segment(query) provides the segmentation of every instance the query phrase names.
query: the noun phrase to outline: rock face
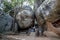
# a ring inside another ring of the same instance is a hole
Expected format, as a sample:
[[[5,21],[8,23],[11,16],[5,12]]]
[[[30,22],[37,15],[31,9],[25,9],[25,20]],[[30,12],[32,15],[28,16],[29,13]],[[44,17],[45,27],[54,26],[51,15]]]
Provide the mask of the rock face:
[[[37,20],[40,18],[39,22],[40,21],[41,22],[43,22],[42,17],[41,19],[40,17],[41,17],[42,14],[45,19],[46,20],[52,22],[57,21],[55,20],[60,19],[60,11],[59,13],[60,9],[60,3],[59,2],[60,0],[45,0],[40,6],[37,10],[35,15],[36,15]],[[42,20],[42,21],[41,21],[41,20]]]
[[[45,28],[41,25],[44,25],[45,21],[46,20],[51,22],[55,21],[55,20],[60,18],[60,11],[59,13],[60,9],[60,3],[59,2],[60,0],[45,0],[40,6],[37,10],[36,13],[35,13],[38,24],[39,25],[40,25],[43,30]],[[57,15],[58,15],[58,16],[57,17]]]
[[[35,14],[38,22],[40,26],[41,25],[44,23],[44,19],[48,19],[47,18],[54,6],[55,2],[54,0],[45,0],[40,6],[37,10]]]
[[[60,1],[59,3],[60,0],[56,0],[55,3],[54,7],[53,8],[50,13],[51,14],[47,17],[48,19],[47,20],[53,23],[54,22],[60,20]]]
[[[13,19],[10,15],[2,13],[0,15],[0,33],[2,33],[10,31],[11,29]],[[2,11],[1,10],[1,12],[2,12]]]
[[[60,11],[59,13],[60,9],[60,3],[59,2],[60,0],[45,0],[40,6],[37,10],[35,14],[39,25],[42,25],[44,23],[44,19],[48,21],[53,22],[57,19],[60,19]]]
[[[34,15],[32,9],[28,6],[23,6],[21,11],[16,15],[16,19],[19,26],[19,27],[23,29],[28,28],[32,26],[33,26],[34,22]]]

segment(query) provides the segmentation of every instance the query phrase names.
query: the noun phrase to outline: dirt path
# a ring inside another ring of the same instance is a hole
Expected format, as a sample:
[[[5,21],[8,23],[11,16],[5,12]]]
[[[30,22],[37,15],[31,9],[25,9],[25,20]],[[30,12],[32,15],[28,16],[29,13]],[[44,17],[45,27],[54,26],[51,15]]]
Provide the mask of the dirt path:
[[[4,35],[7,37],[5,38],[0,39],[3,40],[1,39],[8,40],[60,40],[60,39],[55,33],[51,32],[47,32],[47,37],[37,37],[33,34],[35,33],[31,33],[31,34],[32,35],[28,36],[25,34],[13,35]]]

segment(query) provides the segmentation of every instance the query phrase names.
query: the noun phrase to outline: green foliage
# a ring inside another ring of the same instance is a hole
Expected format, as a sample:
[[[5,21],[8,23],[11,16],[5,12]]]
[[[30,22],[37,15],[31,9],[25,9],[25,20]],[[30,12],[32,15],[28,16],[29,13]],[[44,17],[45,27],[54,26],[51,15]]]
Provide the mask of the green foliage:
[[[15,1],[14,1],[10,3],[6,0],[4,1],[5,9],[4,7],[4,12],[7,12],[15,7],[16,3]]]
[[[6,12],[12,9],[13,7],[14,6],[9,3],[5,1],[4,4],[5,5],[4,12]]]
[[[5,13],[12,9],[14,9],[18,4],[18,6],[23,4],[24,1],[27,1],[25,0],[11,0],[11,2],[9,2],[6,0],[4,0],[4,4],[5,6],[4,11]],[[34,0],[28,0],[31,6],[32,4],[33,6]]]

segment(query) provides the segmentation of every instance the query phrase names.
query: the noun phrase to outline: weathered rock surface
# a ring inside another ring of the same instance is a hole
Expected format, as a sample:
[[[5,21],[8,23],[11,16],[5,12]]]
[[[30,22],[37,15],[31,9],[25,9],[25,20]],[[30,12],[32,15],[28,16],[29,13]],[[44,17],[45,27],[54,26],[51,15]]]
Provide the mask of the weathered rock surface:
[[[16,19],[21,29],[22,27],[23,29],[29,27],[31,27],[33,25],[34,19],[34,15],[32,9],[28,6],[24,6],[22,7],[23,9],[16,15]]]
[[[0,33],[2,33],[7,32],[11,30],[13,18],[9,15],[7,14],[1,13],[0,18]]]

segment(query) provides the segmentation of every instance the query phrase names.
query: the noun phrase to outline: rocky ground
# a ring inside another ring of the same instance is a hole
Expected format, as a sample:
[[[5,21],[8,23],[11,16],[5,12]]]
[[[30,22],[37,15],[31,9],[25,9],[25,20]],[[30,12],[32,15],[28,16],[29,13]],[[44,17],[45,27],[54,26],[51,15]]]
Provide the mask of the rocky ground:
[[[31,36],[26,36],[28,35],[24,34],[12,35],[5,35],[1,38],[0,39],[1,40],[60,40],[60,39],[55,33],[51,32],[45,32],[44,34],[48,35],[45,37],[37,37],[36,38],[35,33],[32,32],[30,35]]]

